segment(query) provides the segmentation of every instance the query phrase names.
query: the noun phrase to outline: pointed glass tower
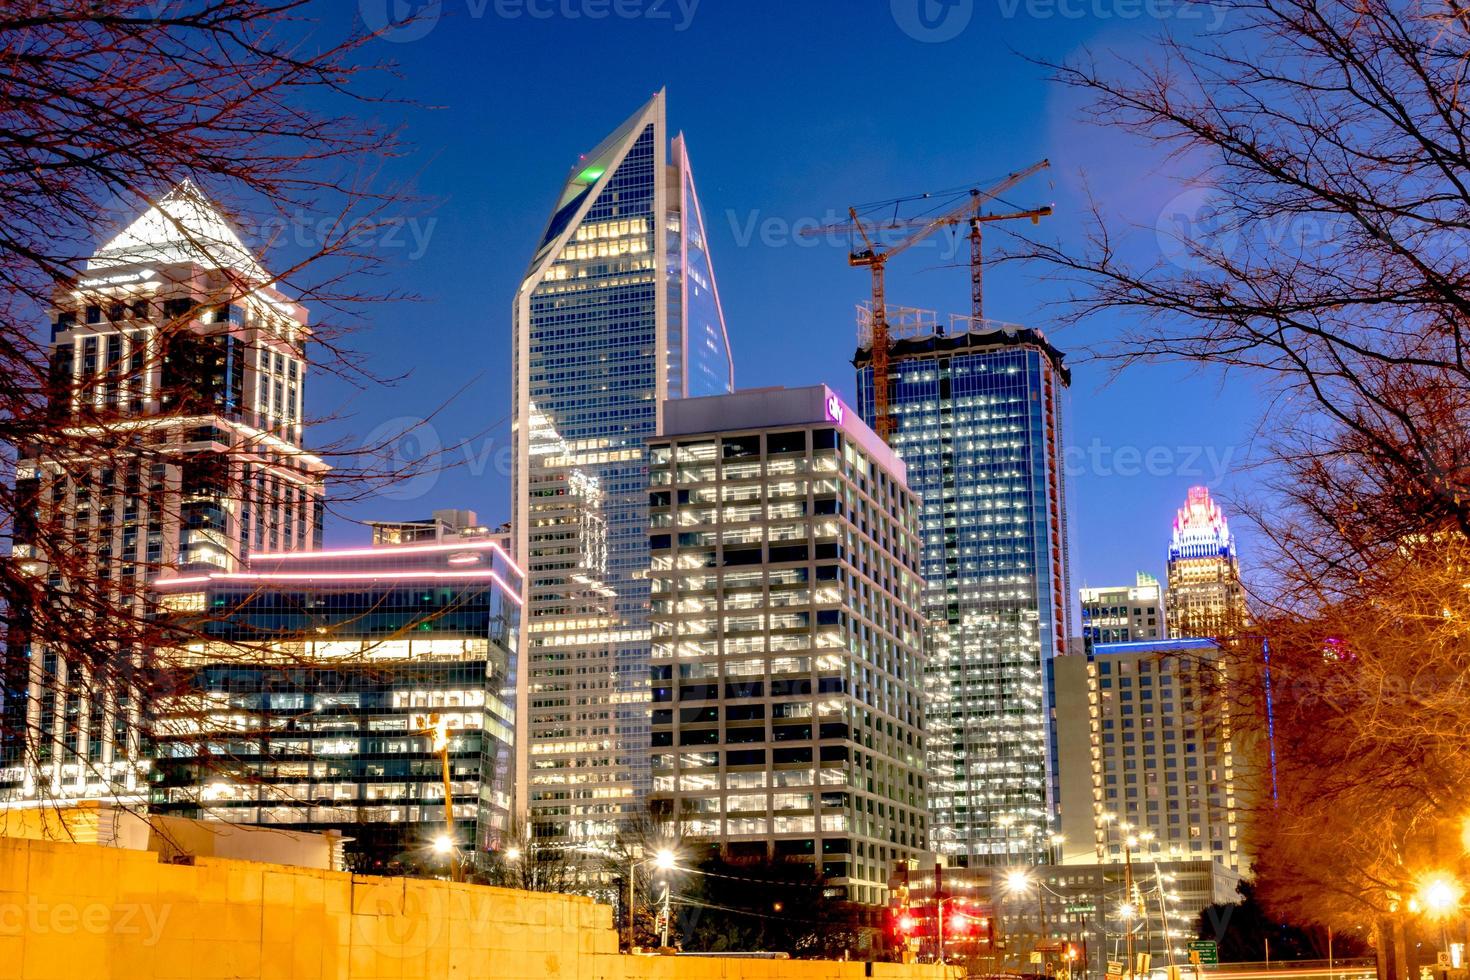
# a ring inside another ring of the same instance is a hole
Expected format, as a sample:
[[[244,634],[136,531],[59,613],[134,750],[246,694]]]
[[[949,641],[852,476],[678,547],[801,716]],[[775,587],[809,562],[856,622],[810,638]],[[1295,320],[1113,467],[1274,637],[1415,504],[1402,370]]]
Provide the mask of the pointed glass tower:
[[[518,724],[518,799],[539,832],[557,838],[604,839],[649,790],[648,459],[645,439],[658,431],[663,400],[733,391],[733,366],[702,218],[683,138],[668,139],[662,90],[570,170],[514,302],[513,481],[512,511],[516,556],[528,571],[525,652]],[[537,631],[528,624],[564,618],[567,590],[566,527],[537,518],[536,489],[555,485],[559,469],[597,483],[606,541],[607,614],[580,620],[575,630]],[[564,453],[538,453],[533,427],[555,432]]]

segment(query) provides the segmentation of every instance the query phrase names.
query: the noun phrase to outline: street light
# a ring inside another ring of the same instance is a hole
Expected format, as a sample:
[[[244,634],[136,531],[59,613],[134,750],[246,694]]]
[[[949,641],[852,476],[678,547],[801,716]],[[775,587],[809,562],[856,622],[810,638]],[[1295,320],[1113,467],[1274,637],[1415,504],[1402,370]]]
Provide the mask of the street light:
[[[1034,878],[1025,870],[1017,869],[1009,872],[1006,877],[1006,886],[1009,893],[1018,896],[1026,894],[1034,884],[1036,892],[1038,916],[1038,947],[1049,941],[1044,900],[1044,886],[1040,880]],[[1045,973],[1045,953],[1041,950],[1043,971]]]
[[[1418,896],[1420,904],[1431,917],[1438,918],[1446,917],[1458,907],[1464,891],[1454,879],[1444,873],[1434,873],[1422,881]]]
[[[440,834],[433,839],[432,844],[433,851],[437,854],[443,856],[452,854],[455,850],[455,843],[452,837],[447,834]]]

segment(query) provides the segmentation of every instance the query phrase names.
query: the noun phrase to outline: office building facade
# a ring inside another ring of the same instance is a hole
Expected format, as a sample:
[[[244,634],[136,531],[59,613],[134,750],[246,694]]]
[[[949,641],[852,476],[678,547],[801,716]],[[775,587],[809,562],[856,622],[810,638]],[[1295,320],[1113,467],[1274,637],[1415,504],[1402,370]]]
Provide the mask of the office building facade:
[[[666,404],[663,431],[651,444],[650,498],[652,571],[653,807],[680,822],[683,833],[716,845],[729,858],[807,860],[852,901],[883,903],[889,867],[921,853],[926,836],[918,501],[905,484],[904,465],[829,388],[766,389]]]
[[[907,466],[909,486],[920,496],[929,668],[926,690],[932,847],[955,864],[1042,860],[1051,830],[1046,662],[1063,651],[1072,629],[1062,445],[1063,393],[1070,379],[1061,354],[1037,331],[951,316],[947,330],[931,312],[891,309],[890,384],[891,446]],[[872,425],[874,407],[868,310],[864,310],[856,362],[862,418]]]
[[[557,586],[567,569],[538,570],[544,562],[557,566],[564,544],[559,522],[537,523],[532,487],[564,478],[595,492],[606,539],[604,567],[593,571],[610,592],[607,621],[558,632],[554,645],[528,631],[523,697],[525,731],[518,766],[532,823],[551,826],[551,837],[606,838],[649,788],[647,438],[657,433],[661,407],[669,399],[723,393],[734,387],[730,353],[701,210],[683,137],[667,138],[664,94],[660,92],[572,168],[514,300],[512,525],[517,559],[531,571],[527,624],[542,621],[544,600],[552,616],[562,616]],[[580,772],[581,753],[552,752],[533,765],[540,737],[564,746],[584,738],[563,735],[566,691],[560,682],[538,691],[546,671],[562,670],[569,657],[608,683],[580,696],[592,699],[585,714],[603,714],[590,735],[610,765]],[[565,447],[554,454],[532,455],[549,445]],[[564,645],[574,637],[580,650]]]
[[[1134,586],[1091,588],[1079,589],[1082,635],[1094,643],[1108,643],[1164,639],[1168,637],[1162,588],[1156,578],[1138,571]]]
[[[434,741],[441,724],[446,738],[454,836],[463,855],[498,848],[511,827],[521,572],[493,539],[466,537],[440,542],[254,556],[241,572],[183,576],[157,583],[160,610],[189,637],[182,646],[155,651],[154,663],[168,678],[151,711],[150,734],[156,754],[149,799],[155,812],[301,830],[333,830],[343,835],[355,868],[375,872],[435,868],[430,842],[446,832],[445,767]]]
[[[1166,605],[1170,637],[1230,637],[1249,625],[1245,593],[1241,580],[1235,540],[1223,511],[1211,497],[1207,487],[1194,487],[1189,489],[1186,504],[1176,514],[1168,556]]]
[[[139,687],[151,581],[198,572],[234,570],[251,552],[307,550],[320,545],[324,462],[303,450],[307,311],[277,290],[217,209],[186,181],[96,251],[81,279],[58,290],[53,299],[48,394],[53,433],[18,449],[16,492],[20,515],[13,555],[37,584],[35,595],[11,600],[14,617],[6,654],[5,745],[0,772],[0,797],[18,803],[76,798],[141,799],[149,767],[140,733],[147,692]]]
[[[1089,653],[1072,654],[1053,661],[1057,703],[1070,706],[1056,715],[1059,770],[1061,831],[1065,839],[1065,862],[1124,862],[1130,836],[1170,859],[1213,860],[1238,873],[1248,873],[1249,861],[1242,851],[1243,779],[1250,755],[1249,733],[1237,720],[1239,698],[1232,696],[1232,674],[1222,647],[1207,638],[1092,645]]]

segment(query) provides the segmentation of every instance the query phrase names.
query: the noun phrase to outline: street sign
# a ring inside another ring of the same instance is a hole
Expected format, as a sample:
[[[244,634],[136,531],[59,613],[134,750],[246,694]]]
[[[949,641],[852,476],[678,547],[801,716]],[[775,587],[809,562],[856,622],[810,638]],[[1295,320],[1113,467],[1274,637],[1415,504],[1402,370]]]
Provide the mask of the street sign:
[[[1215,940],[1197,940],[1188,943],[1188,948],[1198,956],[1198,962],[1203,965],[1219,965],[1218,944]]]
[[[1068,914],[1090,914],[1096,912],[1096,906],[1092,904],[1076,904],[1066,906],[1064,911]]]
[[[1118,961],[1108,961],[1106,965],[1106,972],[1110,975],[1117,975],[1121,976],[1123,972],[1123,964]]]

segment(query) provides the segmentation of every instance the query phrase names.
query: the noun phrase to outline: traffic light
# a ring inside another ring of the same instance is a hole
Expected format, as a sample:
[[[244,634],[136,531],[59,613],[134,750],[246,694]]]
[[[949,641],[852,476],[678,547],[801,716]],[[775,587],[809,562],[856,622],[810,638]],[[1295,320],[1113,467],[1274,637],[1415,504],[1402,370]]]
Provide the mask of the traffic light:
[[[896,939],[900,942],[906,942],[912,938],[918,927],[918,922],[907,908],[899,908],[894,911],[893,924],[893,932]]]
[[[969,934],[972,924],[972,920],[968,915],[961,911],[955,911],[950,917],[949,923],[951,935],[960,936],[965,936]]]

